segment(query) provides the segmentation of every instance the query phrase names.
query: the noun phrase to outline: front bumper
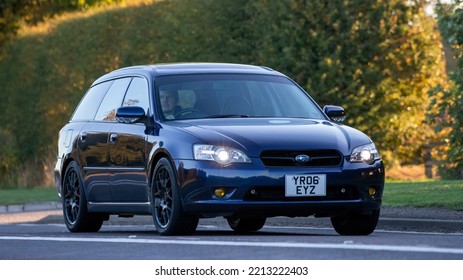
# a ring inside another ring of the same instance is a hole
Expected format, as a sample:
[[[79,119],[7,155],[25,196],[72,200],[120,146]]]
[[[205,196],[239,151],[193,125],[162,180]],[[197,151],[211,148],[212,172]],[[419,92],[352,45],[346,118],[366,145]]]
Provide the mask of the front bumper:
[[[371,165],[360,163],[351,163],[345,160],[341,167],[319,168],[281,167],[266,167],[258,163],[246,164],[237,164],[223,167],[213,162],[182,160],[176,162],[183,207],[184,211],[203,217],[227,216],[238,215],[271,217],[276,216],[333,216],[344,215],[350,212],[360,212],[367,213],[380,208],[384,186],[384,167],[382,161],[378,161]],[[285,197],[285,178],[286,174],[326,174],[326,196],[318,197]],[[226,190],[226,195],[222,198],[217,197],[214,193],[215,188],[222,188]],[[371,188],[375,190],[374,194],[368,193]]]

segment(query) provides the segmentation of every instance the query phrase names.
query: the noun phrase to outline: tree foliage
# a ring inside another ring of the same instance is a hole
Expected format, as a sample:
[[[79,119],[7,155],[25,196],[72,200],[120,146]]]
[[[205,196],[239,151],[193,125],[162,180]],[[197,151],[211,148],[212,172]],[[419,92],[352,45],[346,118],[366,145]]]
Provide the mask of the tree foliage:
[[[439,19],[439,26],[443,37],[451,47],[457,61],[456,69],[450,75],[452,82],[452,87],[445,89],[440,99],[435,98],[432,103],[429,117],[435,124],[435,128],[437,132],[444,132],[449,131],[445,140],[447,147],[446,157],[444,162],[439,166],[440,172],[445,178],[463,178],[463,8],[460,1],[456,1],[451,4],[441,4],[437,5],[437,12]]]
[[[13,38],[22,23],[28,25],[35,25],[54,15],[68,11],[84,9],[103,3],[117,2],[112,0],[0,0],[0,47],[7,41]]]
[[[420,159],[422,146],[432,139],[431,127],[426,122],[424,113],[429,103],[428,91],[437,85],[445,82],[445,75],[442,60],[440,38],[433,19],[425,15],[424,10],[426,2],[422,1],[307,1],[300,0],[281,3],[285,11],[273,11],[279,8],[262,2],[255,4],[263,14],[259,25],[269,29],[262,32],[261,43],[265,50],[259,53],[260,62],[268,64],[285,72],[296,79],[303,86],[322,104],[332,103],[344,106],[347,110],[349,124],[364,131],[372,137],[378,145],[389,163],[412,163]],[[278,24],[272,23],[272,15],[281,15]]]
[[[65,123],[90,83],[101,74],[123,66],[153,63],[189,61],[218,61],[266,65],[291,76],[321,104],[335,104],[344,106],[348,114],[348,124],[363,130],[374,139],[387,163],[420,161],[422,146],[433,140],[432,128],[426,121],[424,112],[429,105],[428,91],[446,82],[442,61],[440,39],[435,20],[424,13],[425,1],[395,0],[372,1],[350,0],[323,1],[295,0],[280,1],[212,0],[138,1],[132,5],[114,5],[107,9],[91,9],[89,13],[75,13],[48,21],[40,27],[20,32],[21,36],[7,45],[4,59],[0,63],[0,100],[0,134],[16,144],[8,151],[8,157],[18,163],[34,158],[43,158],[54,152],[59,128]],[[6,171],[13,165],[2,162],[0,153],[0,162]]]

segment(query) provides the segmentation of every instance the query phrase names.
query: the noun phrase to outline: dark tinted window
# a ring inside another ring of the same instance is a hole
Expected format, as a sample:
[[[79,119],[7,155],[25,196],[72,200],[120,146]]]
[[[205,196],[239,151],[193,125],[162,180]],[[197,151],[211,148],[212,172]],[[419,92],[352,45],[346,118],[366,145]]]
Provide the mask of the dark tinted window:
[[[89,89],[86,94],[81,101],[79,105],[75,111],[71,120],[73,121],[82,120],[93,120],[95,116],[99,106],[102,100],[112,83],[112,80],[107,82],[101,83],[94,86]]]
[[[146,80],[142,78],[135,77],[130,84],[129,88],[124,99],[122,106],[137,106],[141,107],[145,109],[145,113],[147,112],[149,107],[148,84]]]
[[[107,93],[102,102],[95,117],[95,121],[115,121],[115,115],[117,108],[121,107],[122,101],[125,94],[128,86],[132,78],[121,78],[123,79],[118,79],[114,81]]]

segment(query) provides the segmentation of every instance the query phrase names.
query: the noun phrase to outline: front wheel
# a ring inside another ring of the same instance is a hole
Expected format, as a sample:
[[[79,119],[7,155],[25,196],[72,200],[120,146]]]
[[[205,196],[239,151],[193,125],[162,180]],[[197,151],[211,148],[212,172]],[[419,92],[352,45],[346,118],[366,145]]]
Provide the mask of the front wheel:
[[[334,228],[338,234],[343,235],[368,235],[372,233],[375,229],[377,225],[379,218],[380,210],[373,210],[371,214],[352,213],[348,215],[344,216],[339,216],[331,217],[331,222]]]
[[[266,221],[266,218],[264,217],[245,218],[241,217],[229,217],[228,216],[227,221],[230,227],[231,228],[235,231],[241,233],[257,231],[261,229],[264,225]]]
[[[152,189],[151,187],[152,197],[151,204],[154,223],[157,230],[161,235],[189,235],[195,232],[198,222],[198,218],[195,216],[187,214],[183,212],[179,188],[174,170],[169,160],[165,158],[161,158],[157,164],[154,171],[152,181]]]
[[[94,213],[88,213],[87,208],[87,202],[83,186],[83,182],[81,177],[80,170],[76,162],[71,162],[66,169],[63,181],[63,186],[61,195],[62,197],[63,211],[65,224],[69,231],[74,232],[98,232],[104,222],[104,217],[102,214]]]

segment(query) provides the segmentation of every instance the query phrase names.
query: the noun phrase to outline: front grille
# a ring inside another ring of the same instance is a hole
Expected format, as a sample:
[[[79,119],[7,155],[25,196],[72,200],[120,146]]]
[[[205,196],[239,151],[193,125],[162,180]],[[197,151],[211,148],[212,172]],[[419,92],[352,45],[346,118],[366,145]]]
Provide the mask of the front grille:
[[[292,166],[317,167],[330,167],[341,166],[343,157],[337,150],[310,150],[288,151],[283,151],[277,150],[275,151],[265,151],[261,153],[260,157],[265,166],[281,166],[285,167]],[[296,161],[296,157],[302,155],[309,156],[309,160],[306,162],[300,162]]]

